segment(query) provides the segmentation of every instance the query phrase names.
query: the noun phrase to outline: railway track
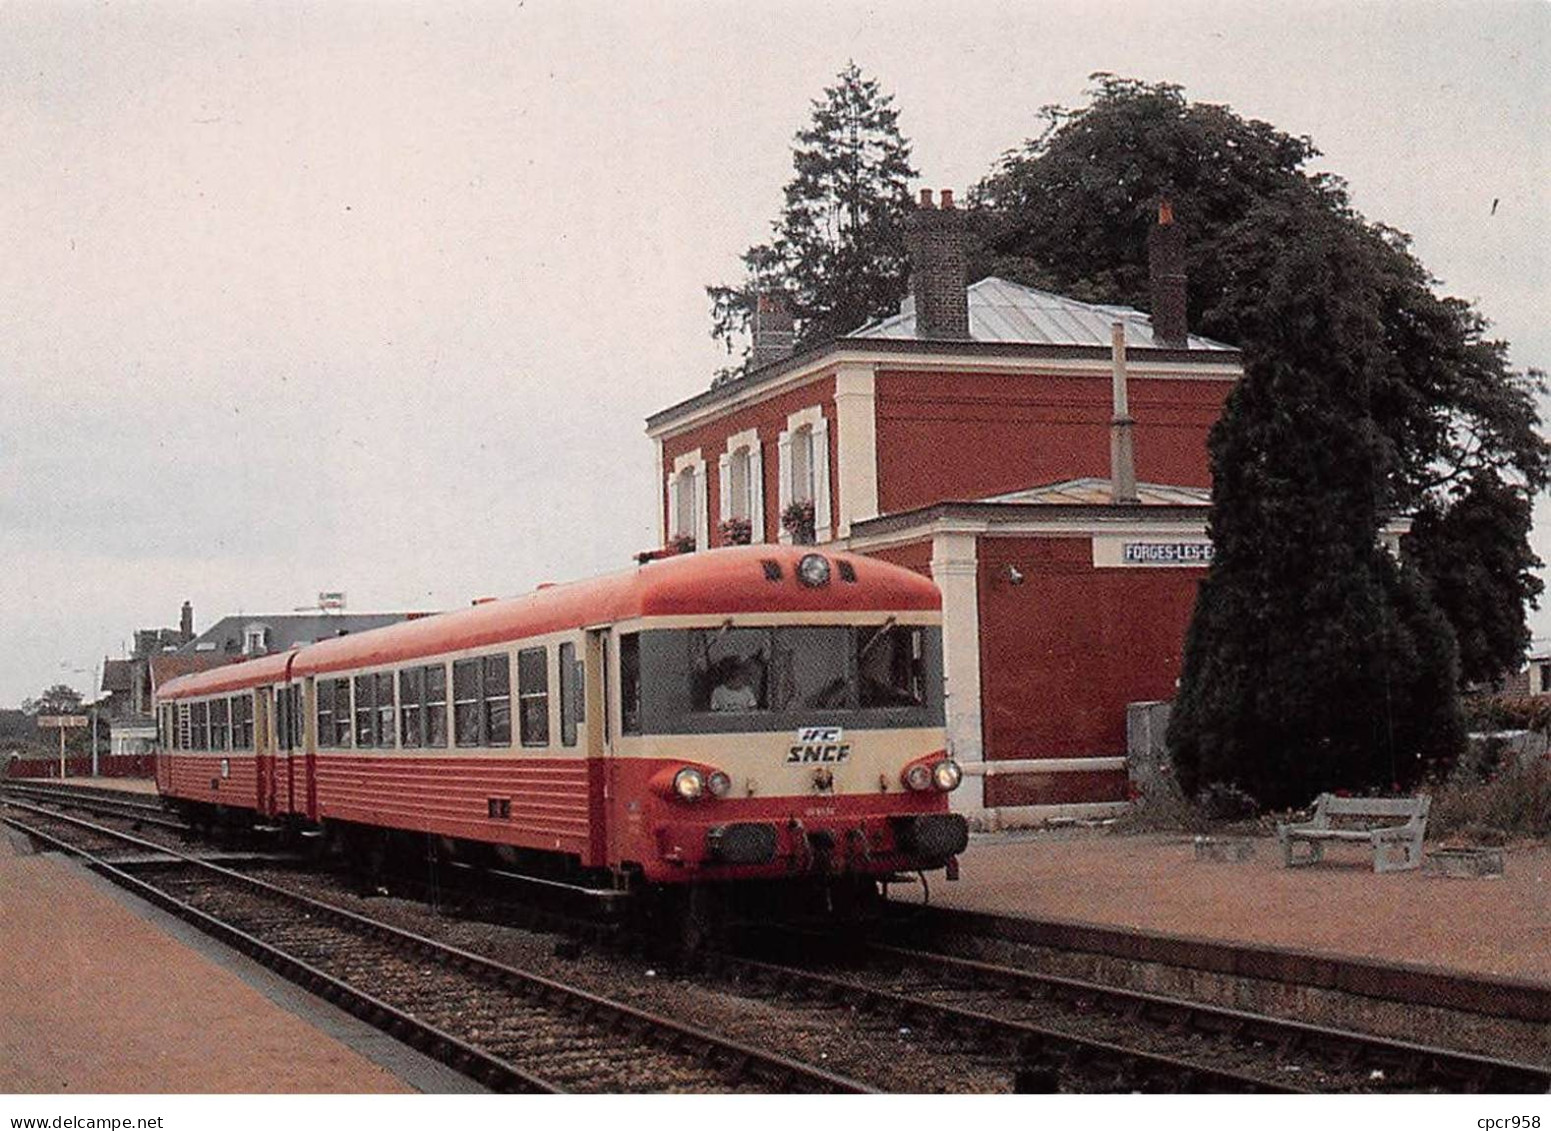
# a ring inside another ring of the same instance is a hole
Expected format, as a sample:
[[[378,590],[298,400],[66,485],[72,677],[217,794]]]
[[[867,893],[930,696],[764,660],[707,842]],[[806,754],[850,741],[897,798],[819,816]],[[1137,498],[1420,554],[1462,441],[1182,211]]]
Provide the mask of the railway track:
[[[969,1067],[979,1087],[1028,1091],[1468,1091],[1543,1092],[1551,1087],[1551,1070],[1300,1023],[910,948],[863,941],[789,937],[773,951],[768,945],[756,953],[710,955],[704,960],[714,977],[684,983],[734,1000],[752,998],[786,1029],[846,1029],[852,1040],[886,1060],[908,1045]],[[502,1016],[519,1016],[511,1004],[492,1011],[463,1002],[455,985],[441,984],[442,968],[475,956],[454,946],[405,960],[381,953],[336,969],[333,955],[366,953],[356,944],[314,935],[318,916],[345,916],[355,931],[395,930],[306,896],[270,894],[268,908],[250,909],[225,881],[215,884],[208,869],[165,866],[155,882],[167,897],[265,942],[306,914],[305,931],[296,940],[274,944],[307,969],[299,980],[308,985],[314,970],[352,986],[378,972],[389,984],[368,995],[390,1006],[412,997],[419,983],[436,986],[437,1005],[401,1009],[431,1023],[434,1030],[479,1049],[493,1043],[496,1058],[521,1066],[512,1041],[546,1032],[539,1023],[501,1022]],[[771,1085],[779,1071],[747,1086],[723,1058],[724,1073],[714,1079],[664,1072],[636,1085],[641,1090],[803,1087],[794,1080]],[[851,1059],[849,1085],[899,1087],[899,1081]],[[631,1085],[617,1077],[592,1081],[564,1079],[558,1087],[621,1091]],[[636,1010],[681,1013],[658,997],[625,994]],[[744,1049],[780,1039],[743,1026]],[[445,923],[416,921],[410,925],[429,934],[454,933]],[[91,836],[121,838],[123,834],[72,821]],[[646,1030],[627,1020],[620,1031],[636,1042]],[[630,1062],[632,1053],[616,1048],[601,1061]],[[406,1032],[403,1020],[386,1014],[389,1032]],[[409,1043],[435,1048],[443,1038],[434,1034]],[[581,1065],[599,1047],[582,1045],[575,1051]],[[464,939],[465,949],[486,950],[483,940]],[[417,933],[398,932],[433,947],[442,946]],[[314,876],[327,901],[330,879]],[[285,885],[304,882],[288,873],[276,877]],[[450,1021],[462,1017],[470,1026],[457,1031]],[[723,1031],[722,1019],[703,1023]]]
[[[780,989],[822,995],[954,1027],[985,1017],[984,1025],[1080,1025],[1083,1031],[1134,1047],[1140,1045],[1188,1058],[1192,1065],[1208,1064],[1270,1082],[1295,1077],[1302,1087],[1323,1091],[1374,1092],[1450,1092],[1543,1094],[1551,1090],[1551,1069],[1262,1015],[906,947],[859,940],[836,949],[833,939],[790,931],[777,952],[788,955],[769,962],[719,954],[712,959],[728,972]],[[842,977],[828,974],[819,979],[790,954],[812,953],[816,945],[845,954]]]
[[[141,878],[71,841],[8,814],[5,822],[36,839],[78,857],[95,871],[261,962],[322,997],[495,1090],[535,1092],[596,1091],[647,1091],[862,1092],[872,1090],[857,1081],[494,961],[183,854],[180,867]],[[45,815],[93,838],[120,841],[144,851],[169,852],[162,845],[63,814]]]
[[[182,833],[191,832],[190,826],[170,813],[158,800],[148,800],[146,796],[125,791],[97,790],[41,786],[7,781],[0,789],[0,796],[48,803],[82,811],[132,819],[139,823]]]

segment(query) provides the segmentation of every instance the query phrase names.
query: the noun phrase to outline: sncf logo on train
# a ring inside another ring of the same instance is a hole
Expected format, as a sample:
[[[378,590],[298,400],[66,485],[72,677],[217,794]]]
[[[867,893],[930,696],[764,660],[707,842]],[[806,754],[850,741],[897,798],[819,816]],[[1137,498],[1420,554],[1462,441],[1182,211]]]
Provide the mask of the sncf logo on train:
[[[785,761],[789,764],[810,763],[841,763],[848,759],[850,752],[850,744],[843,741],[843,729],[839,727],[802,727],[796,731],[797,742],[789,747]]]

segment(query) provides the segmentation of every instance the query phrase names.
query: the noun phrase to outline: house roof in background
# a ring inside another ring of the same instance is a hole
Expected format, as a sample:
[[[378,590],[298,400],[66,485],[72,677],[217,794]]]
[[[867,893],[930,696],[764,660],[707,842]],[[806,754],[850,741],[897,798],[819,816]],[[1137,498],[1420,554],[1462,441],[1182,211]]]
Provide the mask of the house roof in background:
[[[1126,306],[1091,304],[990,276],[967,288],[970,340],[976,342],[1110,348],[1113,323],[1123,324],[1127,348],[1156,348],[1150,315]],[[867,325],[846,336],[851,339],[917,339],[917,322],[913,297],[904,299],[900,313]],[[1237,355],[1239,349],[1198,335],[1188,335],[1186,349]]]

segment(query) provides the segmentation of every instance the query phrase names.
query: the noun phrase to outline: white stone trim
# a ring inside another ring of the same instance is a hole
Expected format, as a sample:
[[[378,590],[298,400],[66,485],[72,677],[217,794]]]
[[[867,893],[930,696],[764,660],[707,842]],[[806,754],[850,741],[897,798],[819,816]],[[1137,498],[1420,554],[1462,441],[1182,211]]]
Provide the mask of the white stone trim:
[[[750,504],[752,529],[751,534],[751,543],[760,544],[766,542],[766,519],[764,501],[764,470],[762,446],[756,438],[750,449]]]
[[[731,514],[732,506],[730,478],[731,451],[721,453],[718,457],[719,485],[719,505],[718,516],[720,522],[726,522]]]
[[[1026,375],[1030,377],[1097,376],[1110,379],[1113,365],[1106,349],[1102,358],[989,357],[974,355],[897,353],[849,346],[827,354],[776,379],[716,401],[648,431],[649,436],[667,438],[689,430],[726,413],[757,404],[819,380],[843,365],[867,366],[889,370]],[[1243,377],[1242,363],[1225,361],[1159,362],[1128,358],[1128,378],[1219,381],[1234,382]]]
[[[997,760],[960,764],[966,775],[978,775],[988,777],[1012,774],[1111,772],[1126,769],[1126,758],[1122,756],[1093,756],[1089,757],[1017,759]]]
[[[828,424],[821,405],[813,405],[790,414],[778,440],[780,467],[780,498],[777,516],[780,543],[791,543],[791,535],[779,521],[795,497],[794,471],[791,448],[793,434],[804,428],[810,429],[814,511],[815,543],[833,542],[828,432]]]
[[[878,483],[876,453],[876,367],[847,364],[840,367],[835,374],[836,390],[835,395],[837,440],[838,516],[837,537],[847,537],[853,522],[875,517],[878,513]]]
[[[665,546],[669,538],[669,527],[670,523],[669,514],[671,508],[666,491],[658,500],[657,528],[658,546]],[[654,438],[654,461],[653,466],[660,475],[663,464],[663,444],[661,438]]]
[[[697,553],[710,549],[709,532],[708,484],[705,464],[702,460],[696,467],[695,476],[695,493],[697,529],[695,533]]]
[[[977,544],[974,534],[952,533],[934,537],[931,564],[932,575],[942,594],[943,637],[943,668],[947,738],[950,755],[962,764],[984,764],[981,700]],[[983,777],[969,777],[948,797],[955,812],[977,813],[984,809]]]
[[[708,549],[708,490],[706,466],[701,449],[697,448],[675,457],[673,474],[669,476],[668,498],[670,538],[687,533],[696,539],[696,552]],[[691,531],[678,530],[676,483],[686,471],[692,473],[694,481],[695,529]]]
[[[724,453],[719,457],[721,488],[721,503],[720,518],[724,521],[733,512],[729,472],[732,456],[741,449],[748,448],[749,456],[748,508],[751,525],[751,543],[763,543],[765,539],[764,493],[762,447],[757,428],[751,428],[727,437]]]
[[[1119,815],[1127,811],[1129,803],[1122,801],[1110,802],[1071,803],[1039,805],[1007,806],[986,810],[983,815],[985,831],[1036,826],[1055,819],[1100,819]]]
[[[786,529],[782,520],[786,510],[792,500],[792,482],[791,435],[789,430],[782,430],[778,437],[778,503],[776,516],[777,534],[778,541],[783,544],[790,544],[792,540],[790,532]]]

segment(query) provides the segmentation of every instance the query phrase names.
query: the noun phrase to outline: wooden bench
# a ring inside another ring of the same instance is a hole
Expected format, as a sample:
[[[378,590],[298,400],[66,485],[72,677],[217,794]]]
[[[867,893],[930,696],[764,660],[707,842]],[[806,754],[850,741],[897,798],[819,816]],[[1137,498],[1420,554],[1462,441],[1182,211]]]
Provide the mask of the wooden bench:
[[[1327,793],[1319,795],[1311,821],[1300,824],[1279,824],[1277,830],[1285,865],[1289,867],[1316,864],[1322,860],[1325,842],[1371,843],[1374,853],[1374,872],[1389,872],[1416,869],[1422,864],[1423,841],[1430,801],[1427,797],[1394,799],[1344,798]],[[1307,845],[1307,853],[1300,857],[1295,854],[1295,844]]]

